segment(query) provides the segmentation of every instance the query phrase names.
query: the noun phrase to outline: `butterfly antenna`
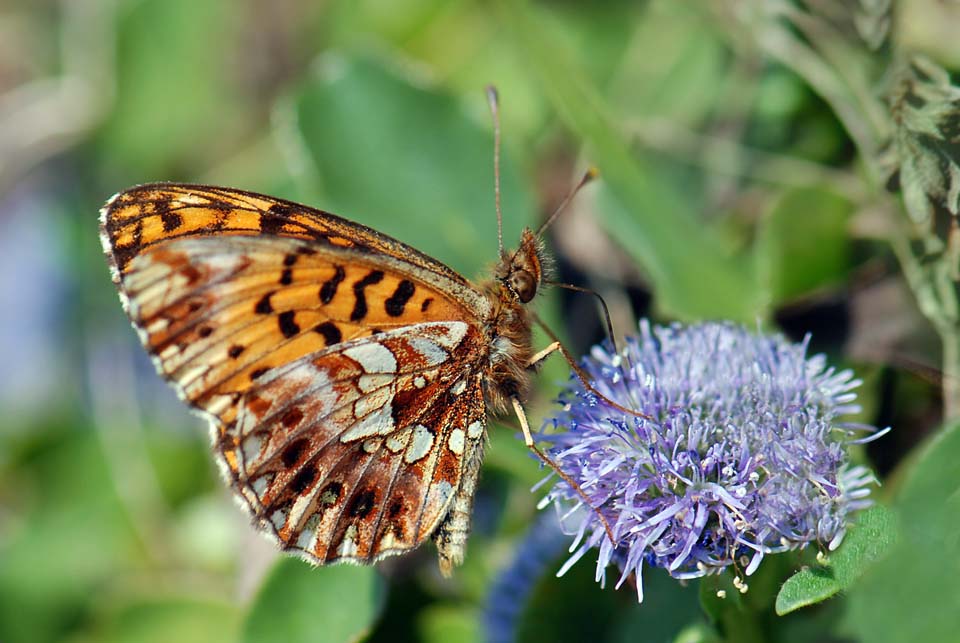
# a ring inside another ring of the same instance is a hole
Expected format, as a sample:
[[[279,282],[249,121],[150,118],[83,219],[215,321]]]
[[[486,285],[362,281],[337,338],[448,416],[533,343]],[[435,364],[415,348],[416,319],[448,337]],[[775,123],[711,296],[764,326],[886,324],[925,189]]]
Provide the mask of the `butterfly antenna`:
[[[611,318],[607,304],[601,295],[597,292],[591,289],[566,283],[545,281],[545,285],[554,286],[572,291],[591,295],[595,297],[602,309],[606,328],[606,332],[614,354],[619,354],[619,352],[613,330]]]
[[[501,142],[498,93],[496,89],[492,84],[485,88],[492,118],[494,130],[494,184],[495,206],[497,218],[498,250],[498,256],[502,258],[504,254],[503,243],[503,219],[501,205],[500,174],[500,148]]]
[[[536,230],[536,236],[541,236],[545,230],[549,227],[564,210],[580,190],[590,182],[599,176],[599,171],[595,168],[591,167],[585,173],[581,179],[544,223]]]

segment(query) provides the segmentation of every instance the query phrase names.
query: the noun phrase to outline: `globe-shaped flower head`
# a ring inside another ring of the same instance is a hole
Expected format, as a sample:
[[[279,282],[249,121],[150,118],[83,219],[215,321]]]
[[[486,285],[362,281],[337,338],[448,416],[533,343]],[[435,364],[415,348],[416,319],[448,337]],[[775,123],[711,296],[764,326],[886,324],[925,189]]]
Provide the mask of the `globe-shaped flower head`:
[[[756,335],[737,325],[722,323],[654,328],[643,321],[640,338],[630,338],[619,355],[597,346],[581,365],[597,391],[618,404],[646,415],[650,420],[623,412],[574,380],[559,398],[563,409],[546,423],[559,431],[540,436],[551,443],[549,453],[563,471],[576,481],[596,511],[583,509],[581,497],[565,482],[557,481],[547,496],[560,510],[567,533],[575,536],[571,555],[560,574],[593,547],[599,547],[597,578],[602,583],[607,565],[615,562],[622,571],[617,587],[633,574],[642,601],[641,569],[644,563],[665,569],[677,579],[700,577],[737,564],[738,578],[753,573],[764,554],[802,547],[815,541],[832,550],[841,542],[852,511],[868,506],[869,487],[875,480],[867,468],[849,465],[847,444],[879,436],[873,427],[842,421],[842,417],[859,411],[853,390],[860,384],[849,370],[835,371],[822,355],[807,356],[807,341],[795,345],[781,336]],[[616,547],[606,535],[598,511],[614,529]]]

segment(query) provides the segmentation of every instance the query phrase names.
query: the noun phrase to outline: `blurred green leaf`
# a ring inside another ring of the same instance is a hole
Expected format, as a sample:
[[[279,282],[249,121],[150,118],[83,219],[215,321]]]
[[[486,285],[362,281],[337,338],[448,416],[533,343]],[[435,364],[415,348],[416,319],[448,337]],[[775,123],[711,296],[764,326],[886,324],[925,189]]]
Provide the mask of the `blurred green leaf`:
[[[784,583],[777,597],[776,604],[776,614],[783,615],[806,606],[820,602],[843,590],[847,589],[892,548],[896,538],[896,525],[894,515],[890,510],[882,506],[875,506],[862,512],[855,524],[850,527],[841,546],[829,556],[829,562],[824,566],[801,570]]]
[[[350,45],[359,38],[371,39],[374,35],[395,46],[402,46],[425,30],[438,16],[449,12],[456,3],[452,0],[392,0],[388,3],[381,0],[341,0],[333,2],[325,29],[336,44]]]
[[[176,508],[190,501],[203,492],[219,488],[219,480],[213,480],[213,469],[209,465],[209,451],[208,438],[199,431],[186,434],[152,428],[146,432],[147,446],[151,464],[160,489],[170,506]]]
[[[575,565],[560,579],[553,575],[563,562],[561,557],[555,565],[546,567],[547,571],[537,582],[520,615],[516,640],[528,643],[552,643],[558,641],[569,641],[606,640],[614,628],[617,611],[617,605],[608,587],[606,592],[594,580],[595,565],[590,563],[588,558]],[[631,593],[627,598],[635,600],[636,596]]]
[[[646,2],[641,19],[631,23],[634,30],[632,40],[609,91],[611,101],[615,102],[619,110],[634,120],[665,118],[673,125],[696,127],[715,109],[728,79],[725,74],[727,62],[722,34],[700,6],[693,3],[662,1]],[[593,10],[589,5],[582,5],[586,11]],[[596,78],[595,73],[589,73],[589,78]]]
[[[924,445],[918,457],[909,461],[907,475],[892,507],[898,514],[900,529],[899,540],[889,556],[872,568],[847,594],[849,608],[845,622],[847,630],[861,640],[876,643],[915,641],[929,643],[957,641],[957,616],[960,612],[960,424],[955,423],[946,427]]]
[[[230,125],[250,102],[238,100],[231,82],[237,34],[231,3],[221,0],[199,3],[188,0],[142,0],[122,3],[118,26],[116,94],[114,112],[104,127],[99,142],[108,167],[116,173],[122,173],[121,181],[130,182],[170,179],[169,173],[177,166],[194,164],[213,150],[222,149]]]
[[[453,641],[460,643],[478,643],[483,640],[479,627],[479,615],[475,609],[464,607],[436,606],[424,610],[419,616],[419,628],[421,639],[424,643],[446,643]]]
[[[243,628],[243,640],[253,643],[343,642],[361,640],[371,629],[382,607],[383,587],[379,575],[370,567],[342,565],[315,568],[297,558],[283,557],[276,564],[262,585],[253,603]]]
[[[324,57],[316,75],[299,92],[293,101],[300,133],[326,195],[324,207],[396,237],[471,277],[496,258],[497,250],[492,168],[493,143],[490,130],[471,120],[463,107],[453,97],[418,87],[370,60]],[[534,202],[508,158],[504,157],[501,174],[504,209],[504,243],[508,246],[514,243],[523,224],[530,222]],[[482,100],[482,88],[477,88],[478,99]]]
[[[628,643],[632,641],[648,641],[652,643],[666,643],[676,640],[680,632],[689,631],[689,625],[701,619],[696,599],[696,588],[689,586],[684,586],[661,569],[647,568],[644,572],[644,601],[636,605],[636,594],[627,586],[622,587],[620,600],[622,608],[618,614],[609,640],[613,643]],[[620,571],[611,569],[614,573]]]
[[[617,130],[602,98],[545,29],[528,3],[499,0],[503,25],[513,34],[513,42],[553,100],[562,118],[588,146],[591,160],[598,166],[604,181],[621,206],[604,211],[606,228],[614,237],[647,272],[654,285],[658,302],[667,314],[684,318],[720,317],[753,322],[762,311],[759,293],[749,272],[740,260],[728,256],[708,228],[698,221],[681,195],[668,188],[655,167],[626,145],[623,133]]]
[[[125,607],[88,640],[104,643],[166,643],[172,641],[179,643],[230,643],[236,640],[239,618],[237,608],[227,604],[176,597],[151,601],[140,601]]]
[[[716,633],[705,623],[696,623],[685,628],[673,639],[673,643],[721,643],[721,640]]]
[[[842,282],[848,273],[850,259],[850,244],[847,226],[854,206],[844,199],[826,190],[812,187],[791,190],[785,193],[761,223],[754,249],[758,276],[768,290],[773,303],[777,304],[802,295],[818,288]]]
[[[18,488],[21,497],[38,499],[25,514],[10,522],[0,544],[0,640],[6,643],[60,640],[64,631],[75,623],[95,589],[110,580],[113,575],[136,560],[139,545],[113,488],[106,462],[93,431],[75,429],[56,433],[59,439],[51,448],[41,451],[22,473]]]

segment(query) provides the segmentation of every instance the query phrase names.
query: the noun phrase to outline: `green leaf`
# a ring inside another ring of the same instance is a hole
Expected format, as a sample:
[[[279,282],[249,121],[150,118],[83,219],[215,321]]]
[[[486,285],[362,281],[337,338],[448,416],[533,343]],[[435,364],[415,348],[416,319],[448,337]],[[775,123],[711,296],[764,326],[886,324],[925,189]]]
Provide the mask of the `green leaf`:
[[[940,642],[955,641],[957,636],[957,615],[960,611],[960,424],[954,423],[944,429],[924,446],[918,457],[910,459],[903,485],[892,504],[898,514],[900,527],[899,540],[890,555],[871,569],[862,580],[848,591],[847,629],[860,640],[880,643],[909,641]]]
[[[774,304],[800,296],[817,288],[842,282],[847,275],[850,259],[850,247],[847,226],[854,207],[848,201],[832,193],[819,188],[793,189],[784,194],[761,224],[754,249],[758,275],[766,287]]]
[[[672,643],[722,643],[722,639],[705,623],[695,623],[686,627],[673,639]]]
[[[826,565],[802,570],[791,577],[783,585],[776,599],[776,614],[783,615],[805,606],[817,603],[851,587],[869,568],[890,551],[896,540],[896,523],[894,513],[882,506],[875,506],[860,513],[857,522],[849,528],[841,546],[830,555]]]
[[[321,61],[320,70],[296,95],[293,105],[300,135],[315,171],[310,178],[323,185],[324,207],[396,237],[472,276],[497,256],[496,225],[494,202],[491,128],[474,121],[453,97],[420,87],[371,60],[326,57]],[[505,245],[514,242],[534,211],[532,195],[523,186],[511,161],[505,156],[501,172],[504,209]],[[484,104],[481,90],[477,88],[477,106]]]
[[[222,0],[200,3],[189,0],[143,0],[124,4],[118,24],[116,101],[113,114],[105,125],[100,140],[105,158],[114,173],[126,176],[121,182],[144,182],[150,179],[171,179],[169,173],[173,167],[194,167],[208,159],[212,150],[219,150],[232,125],[239,121],[251,102],[239,100],[229,81],[237,61],[231,56],[237,52],[230,45],[238,36],[239,23],[231,21],[232,5]]]
[[[630,8],[641,15],[631,22],[619,16],[614,17],[632,28],[632,41],[620,63],[610,91],[610,100],[617,104],[619,110],[635,119],[651,120],[667,119],[671,124],[695,128],[700,126],[718,106],[727,77],[726,43],[716,24],[703,8],[693,3],[651,2],[641,8],[631,3]],[[585,13],[601,13],[588,3],[580,9]],[[589,69],[585,69],[591,79],[599,77]],[[589,64],[592,56],[583,60]]]
[[[2,480],[5,486],[19,482],[18,497],[33,500],[20,510],[11,506],[6,513],[6,525],[0,544],[0,639],[5,642],[61,640],[76,623],[77,614],[88,608],[91,600],[104,585],[138,561],[139,543],[116,493],[110,471],[94,432],[87,427],[55,432],[56,444],[41,451],[21,474]]]
[[[900,182],[907,211],[915,223],[932,230],[935,210],[944,208],[955,217],[960,212],[960,135],[960,88],[952,83],[948,72],[924,57],[916,56],[902,69],[896,91],[891,100],[891,110],[896,127],[895,147],[900,165]]]
[[[237,609],[227,604],[178,597],[140,601],[122,607],[91,640],[106,642],[141,643],[162,643],[172,641],[180,643],[229,643],[236,640],[239,619]]]
[[[777,596],[776,607],[777,614],[783,615],[809,605],[817,603],[827,599],[838,593],[842,589],[839,583],[834,577],[833,570],[827,567],[816,567],[799,571],[786,581]]]
[[[605,208],[604,215],[607,229],[647,272],[655,287],[659,305],[669,314],[685,318],[720,317],[753,322],[762,311],[761,298],[750,273],[740,261],[727,255],[716,236],[693,215],[689,204],[662,179],[657,167],[629,148],[622,132],[618,131],[603,99],[569,58],[569,53],[557,45],[533,9],[527,3],[499,0],[503,24],[513,35],[513,43],[548,93],[563,120],[588,147],[590,160],[596,164],[619,207]]]
[[[479,626],[479,615],[476,610],[464,607],[438,606],[429,607],[421,612],[418,618],[418,629],[420,633],[420,640],[426,643],[446,643],[450,641],[455,641],[465,643],[479,642],[483,640],[482,634]]]
[[[261,587],[252,605],[243,629],[243,641],[262,643],[279,642],[288,643],[326,641],[335,642],[358,641],[370,631],[381,608],[383,592],[381,579],[372,568],[343,565],[315,568],[299,559],[284,556],[274,567]]]

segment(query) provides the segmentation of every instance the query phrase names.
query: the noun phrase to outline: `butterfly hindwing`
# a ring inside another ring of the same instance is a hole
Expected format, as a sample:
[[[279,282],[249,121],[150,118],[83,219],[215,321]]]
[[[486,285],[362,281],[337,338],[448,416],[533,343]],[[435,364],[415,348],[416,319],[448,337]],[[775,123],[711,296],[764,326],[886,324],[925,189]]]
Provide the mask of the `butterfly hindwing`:
[[[224,434],[217,449],[234,483],[260,523],[286,547],[299,550],[318,563],[345,559],[367,562],[415,547],[438,527],[460,485],[465,452],[482,440],[485,410],[478,373],[465,366],[474,363],[478,339],[464,322],[418,324],[343,344],[276,369],[242,399],[237,420]]]

